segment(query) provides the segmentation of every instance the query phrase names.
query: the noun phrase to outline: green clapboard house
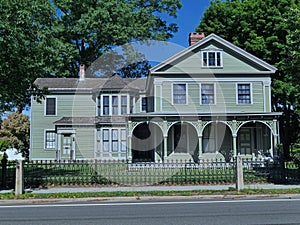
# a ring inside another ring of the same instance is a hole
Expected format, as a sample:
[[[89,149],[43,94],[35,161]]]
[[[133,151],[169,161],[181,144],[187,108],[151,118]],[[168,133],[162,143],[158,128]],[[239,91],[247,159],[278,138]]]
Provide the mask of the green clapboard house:
[[[205,37],[200,33],[190,33],[190,46],[152,68],[147,78],[122,78],[118,75],[102,78],[90,77],[85,76],[85,68],[81,65],[79,78],[39,78],[34,83],[41,88],[48,87],[48,94],[40,104],[32,97],[31,134],[31,141],[30,160],[75,160],[79,159],[126,160],[130,162],[155,162],[167,160],[190,160],[197,162],[207,159],[224,159],[228,160],[239,154],[245,157],[255,157],[261,152],[269,152],[276,155],[279,142],[278,123],[278,117],[282,114],[271,111],[271,76],[277,72],[276,68],[214,34]]]

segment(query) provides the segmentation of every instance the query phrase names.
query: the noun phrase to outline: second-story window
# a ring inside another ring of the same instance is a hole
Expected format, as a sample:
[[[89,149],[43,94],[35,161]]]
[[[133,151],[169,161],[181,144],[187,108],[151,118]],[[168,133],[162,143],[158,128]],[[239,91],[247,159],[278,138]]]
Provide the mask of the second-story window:
[[[119,109],[118,104],[118,96],[112,96],[112,115],[118,115],[118,107]]]
[[[187,89],[186,84],[173,84],[173,104],[186,104],[187,102]]]
[[[103,105],[102,103],[103,109],[103,115],[109,115],[109,96],[103,96]]]
[[[146,112],[147,108],[147,98],[146,97],[142,97],[141,100],[141,110],[142,112]]]
[[[215,104],[215,95],[214,84],[201,84],[201,104]]]
[[[240,104],[249,104],[253,103],[251,101],[251,85],[249,84],[237,84],[237,103]]]
[[[127,96],[121,96],[121,114],[124,115],[122,114],[127,114],[127,104],[128,106],[127,100]]]
[[[46,97],[45,108],[45,115],[48,116],[52,116],[56,115],[56,98],[54,97]]]
[[[222,56],[221,51],[218,51],[211,50],[207,51],[202,51],[202,66],[205,67],[222,67]]]
[[[109,116],[110,115],[122,115],[127,114],[129,109],[128,104],[129,104],[127,95],[122,95],[117,94],[113,95],[103,95],[98,97],[98,104],[99,110],[97,111],[102,113],[97,114],[100,116],[105,115]]]

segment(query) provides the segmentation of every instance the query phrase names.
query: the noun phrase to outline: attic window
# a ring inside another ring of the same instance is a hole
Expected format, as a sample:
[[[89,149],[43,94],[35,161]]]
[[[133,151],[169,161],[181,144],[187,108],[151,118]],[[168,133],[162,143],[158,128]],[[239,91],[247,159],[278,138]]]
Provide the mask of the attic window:
[[[216,67],[222,67],[222,52],[219,50],[205,50],[203,51],[202,52],[202,66],[205,67],[213,68]]]

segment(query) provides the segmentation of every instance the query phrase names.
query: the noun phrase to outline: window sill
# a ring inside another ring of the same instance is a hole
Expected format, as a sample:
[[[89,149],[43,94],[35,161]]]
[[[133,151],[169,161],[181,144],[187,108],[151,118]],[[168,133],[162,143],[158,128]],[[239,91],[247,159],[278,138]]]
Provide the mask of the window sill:
[[[205,69],[223,69],[223,66],[203,66],[200,68]]]

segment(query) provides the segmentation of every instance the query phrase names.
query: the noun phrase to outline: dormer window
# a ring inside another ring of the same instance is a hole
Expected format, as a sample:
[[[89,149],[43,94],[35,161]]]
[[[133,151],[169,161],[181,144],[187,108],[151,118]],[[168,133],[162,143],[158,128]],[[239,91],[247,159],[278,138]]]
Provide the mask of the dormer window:
[[[204,67],[208,67],[212,68],[217,67],[222,67],[222,52],[219,50],[203,50],[202,53],[202,66]]]

